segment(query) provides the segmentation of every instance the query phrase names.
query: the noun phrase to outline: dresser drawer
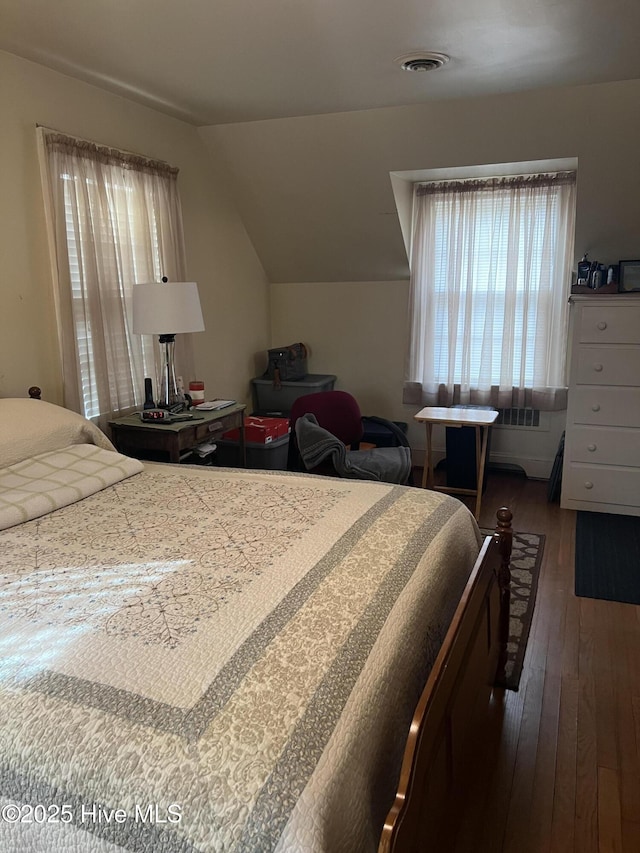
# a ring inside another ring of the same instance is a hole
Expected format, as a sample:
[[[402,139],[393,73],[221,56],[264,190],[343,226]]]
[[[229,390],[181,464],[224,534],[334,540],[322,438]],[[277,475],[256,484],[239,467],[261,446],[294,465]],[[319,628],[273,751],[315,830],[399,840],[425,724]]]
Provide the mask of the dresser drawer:
[[[584,384],[640,386],[640,347],[627,346],[611,347],[594,347],[580,346],[577,351],[576,372],[575,381],[579,384]]]
[[[628,306],[595,305],[582,307],[579,327],[578,338],[579,342],[596,343],[615,343],[640,344],[640,329],[637,311],[629,310]]]
[[[614,466],[610,467],[573,463],[564,467],[562,491],[564,500],[572,500],[613,504],[624,506],[637,506],[640,493],[640,468],[627,468]]]
[[[242,414],[240,413],[206,422],[197,426],[195,432],[195,444],[219,437],[228,430],[240,425]]]
[[[640,388],[604,387],[579,385],[570,391],[570,415],[572,423],[626,427],[640,427]]]
[[[622,429],[611,427],[576,426],[571,429],[567,436],[567,445],[565,451],[570,462],[581,462],[589,464],[601,464],[640,468],[640,429]]]

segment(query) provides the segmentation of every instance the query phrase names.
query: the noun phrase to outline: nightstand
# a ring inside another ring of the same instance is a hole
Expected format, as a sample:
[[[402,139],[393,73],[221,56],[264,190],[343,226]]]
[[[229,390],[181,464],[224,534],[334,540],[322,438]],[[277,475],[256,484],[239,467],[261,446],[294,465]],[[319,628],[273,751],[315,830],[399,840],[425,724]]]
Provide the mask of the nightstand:
[[[171,423],[157,423],[143,422],[137,413],[109,422],[112,435],[112,440],[118,451],[126,455],[143,459],[158,453],[168,455],[168,462],[179,463],[181,456],[198,445],[208,441],[214,441],[230,429],[239,428],[238,462],[241,467],[246,467],[246,458],[244,424],[243,414],[247,406],[240,404],[236,404],[217,411],[198,412],[197,408],[192,410],[193,419]]]

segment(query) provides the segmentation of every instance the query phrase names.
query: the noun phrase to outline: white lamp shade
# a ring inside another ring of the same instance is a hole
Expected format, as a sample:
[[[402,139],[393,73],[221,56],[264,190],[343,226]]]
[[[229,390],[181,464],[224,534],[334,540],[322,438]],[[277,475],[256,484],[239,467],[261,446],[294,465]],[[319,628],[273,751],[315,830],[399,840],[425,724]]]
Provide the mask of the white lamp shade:
[[[204,322],[196,282],[155,282],[133,285],[133,332],[139,334],[171,334],[204,331]]]

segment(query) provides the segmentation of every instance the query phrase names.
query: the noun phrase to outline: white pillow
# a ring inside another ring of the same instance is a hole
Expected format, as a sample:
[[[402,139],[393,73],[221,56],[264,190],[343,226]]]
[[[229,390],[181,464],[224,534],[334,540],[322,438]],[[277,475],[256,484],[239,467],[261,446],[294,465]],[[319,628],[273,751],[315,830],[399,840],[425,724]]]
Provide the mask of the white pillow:
[[[9,466],[41,453],[62,449],[72,444],[92,444],[107,450],[115,450],[114,446],[104,434],[93,424],[77,413],[44,401],[27,398],[0,398],[0,468]]]

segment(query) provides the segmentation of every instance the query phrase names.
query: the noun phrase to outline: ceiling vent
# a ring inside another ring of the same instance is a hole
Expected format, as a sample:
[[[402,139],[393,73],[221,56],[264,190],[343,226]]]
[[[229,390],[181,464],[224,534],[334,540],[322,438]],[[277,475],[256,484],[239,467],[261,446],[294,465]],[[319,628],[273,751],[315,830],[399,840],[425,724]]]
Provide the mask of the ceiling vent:
[[[449,61],[450,57],[445,54],[426,51],[416,53],[406,54],[396,58],[395,62],[400,66],[402,70],[412,72],[420,72],[436,70],[440,68]]]

